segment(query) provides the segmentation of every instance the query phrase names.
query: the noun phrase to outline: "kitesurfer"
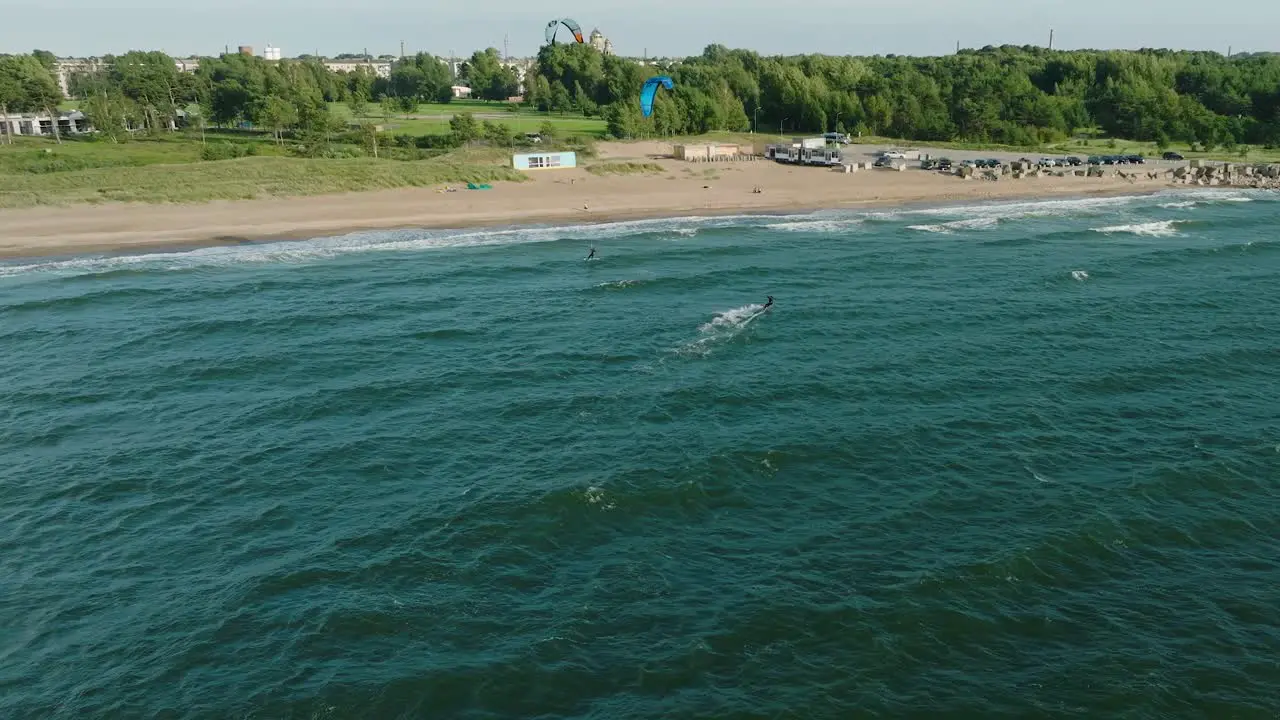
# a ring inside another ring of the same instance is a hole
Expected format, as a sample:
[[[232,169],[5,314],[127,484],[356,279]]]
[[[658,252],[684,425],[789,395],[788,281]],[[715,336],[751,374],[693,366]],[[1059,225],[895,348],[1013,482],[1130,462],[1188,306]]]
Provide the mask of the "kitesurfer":
[[[763,306],[762,311],[770,308],[774,303],[774,299],[771,295],[767,297],[767,303]]]
[[[586,259],[589,260],[594,258],[596,254],[596,250],[593,246],[590,250],[589,254]]]

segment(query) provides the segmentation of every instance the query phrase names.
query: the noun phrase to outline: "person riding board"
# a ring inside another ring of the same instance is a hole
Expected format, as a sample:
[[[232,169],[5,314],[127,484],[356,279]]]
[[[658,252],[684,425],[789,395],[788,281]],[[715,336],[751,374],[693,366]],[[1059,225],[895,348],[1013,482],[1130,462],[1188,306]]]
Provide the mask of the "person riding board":
[[[592,247],[591,246],[589,254],[586,259],[589,260],[595,257],[596,253],[596,248]]]
[[[762,311],[770,308],[774,303],[774,299],[771,295],[767,297],[767,303],[763,306]]]

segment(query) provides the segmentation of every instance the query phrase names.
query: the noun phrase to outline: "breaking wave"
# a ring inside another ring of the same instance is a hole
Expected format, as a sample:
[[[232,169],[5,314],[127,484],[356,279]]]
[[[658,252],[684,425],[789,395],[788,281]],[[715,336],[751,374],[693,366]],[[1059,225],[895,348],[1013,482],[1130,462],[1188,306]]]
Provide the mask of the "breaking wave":
[[[1100,228],[1094,228],[1093,231],[1104,234],[1130,234],[1148,237],[1170,237],[1177,234],[1177,225],[1185,221],[1170,220],[1112,226]]]
[[[987,229],[995,227],[999,224],[999,217],[987,216],[930,225],[910,225],[907,229],[940,234],[953,234],[958,231]]]

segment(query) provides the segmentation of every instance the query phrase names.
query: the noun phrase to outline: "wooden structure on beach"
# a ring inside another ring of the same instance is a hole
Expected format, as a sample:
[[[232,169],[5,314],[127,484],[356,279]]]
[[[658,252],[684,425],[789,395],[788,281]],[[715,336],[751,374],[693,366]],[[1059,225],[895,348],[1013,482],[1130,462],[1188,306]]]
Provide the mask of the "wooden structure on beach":
[[[678,144],[673,147],[673,155],[676,159],[688,162],[702,162],[735,161],[753,159],[749,148],[745,149],[738,144],[724,143],[698,143],[696,144]]]

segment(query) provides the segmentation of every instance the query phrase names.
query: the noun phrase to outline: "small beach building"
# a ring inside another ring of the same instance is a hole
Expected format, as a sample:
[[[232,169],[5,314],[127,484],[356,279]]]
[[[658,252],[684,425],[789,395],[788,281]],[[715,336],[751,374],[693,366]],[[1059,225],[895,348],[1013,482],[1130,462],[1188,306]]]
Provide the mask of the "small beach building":
[[[732,160],[746,154],[738,144],[718,143],[698,143],[696,144],[683,144],[675,145],[673,155],[677,159],[689,162],[708,161]]]
[[[571,151],[563,152],[547,152],[520,154],[514,154],[512,160],[513,168],[526,171],[543,169],[576,168],[576,153]]]

